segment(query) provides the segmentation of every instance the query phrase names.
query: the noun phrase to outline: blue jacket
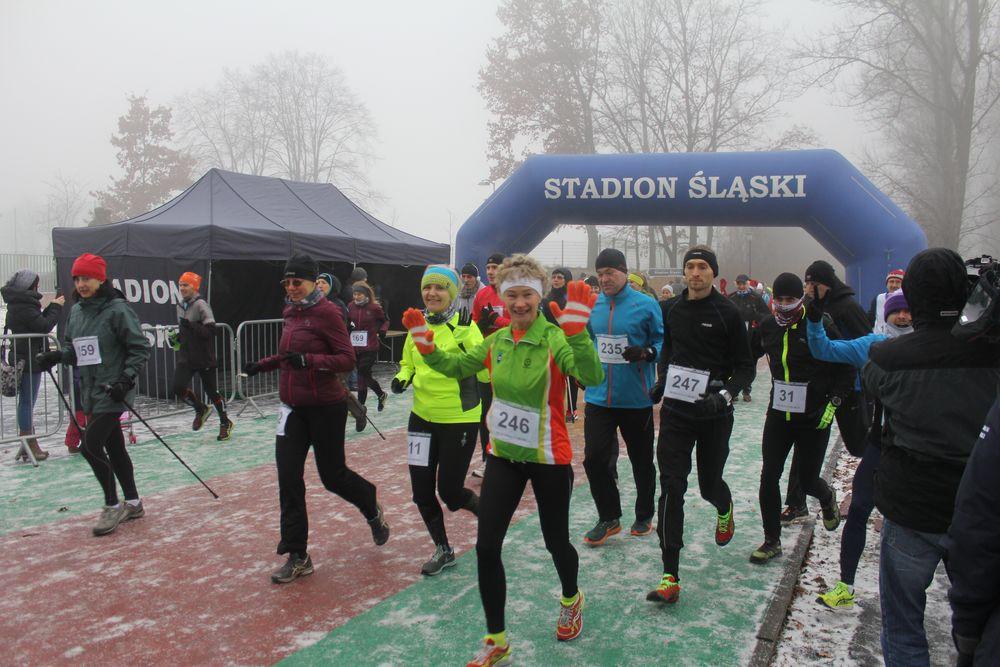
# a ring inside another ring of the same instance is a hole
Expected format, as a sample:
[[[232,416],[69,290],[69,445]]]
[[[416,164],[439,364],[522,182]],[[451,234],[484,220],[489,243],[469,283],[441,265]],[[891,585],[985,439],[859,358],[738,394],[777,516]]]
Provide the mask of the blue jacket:
[[[847,340],[830,340],[822,322],[815,322],[807,320],[807,330],[808,344],[811,354],[817,359],[828,362],[849,364],[859,369],[867,363],[869,348],[875,343],[887,340],[886,336],[879,334],[868,334],[861,337]]]
[[[626,286],[617,294],[611,297],[600,294],[591,315],[589,326],[600,356],[602,342],[609,343],[608,339],[601,340],[604,335],[627,335],[627,346],[652,347],[656,352],[653,360],[620,364],[614,363],[602,363],[605,379],[601,384],[585,389],[586,403],[603,407],[626,408],[645,408],[653,405],[647,393],[655,383],[656,365],[663,345],[663,320],[658,302],[651,297]]]

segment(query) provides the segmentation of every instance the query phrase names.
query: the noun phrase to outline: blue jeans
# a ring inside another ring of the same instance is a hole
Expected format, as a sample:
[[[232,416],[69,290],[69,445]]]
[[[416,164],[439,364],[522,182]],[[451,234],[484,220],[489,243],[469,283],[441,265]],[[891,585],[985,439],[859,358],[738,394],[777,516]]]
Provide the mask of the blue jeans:
[[[926,591],[932,582],[937,566],[947,552],[943,544],[947,534],[925,533],[905,528],[885,518],[881,535],[880,574],[879,586],[882,620],[881,642],[885,664],[889,667],[929,666],[929,650],[923,623],[926,600]]]
[[[41,379],[41,373],[30,373],[24,372],[21,377],[17,398],[17,421],[20,434],[28,434],[33,433],[33,409],[38,396]]]

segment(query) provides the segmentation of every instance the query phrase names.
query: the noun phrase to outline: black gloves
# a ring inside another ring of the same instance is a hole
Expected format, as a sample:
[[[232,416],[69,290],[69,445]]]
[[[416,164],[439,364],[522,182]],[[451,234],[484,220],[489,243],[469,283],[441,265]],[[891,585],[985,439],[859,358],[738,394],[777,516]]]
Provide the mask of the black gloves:
[[[179,329],[188,329],[192,327],[191,321],[186,318],[180,318],[179,323]]]
[[[46,371],[54,367],[62,361],[62,352],[57,350],[36,354],[34,361],[35,365],[34,370],[40,372]]]
[[[478,321],[478,325],[484,335],[491,329],[493,328],[498,317],[497,313],[489,306],[484,306],[480,312],[480,317]]]
[[[472,318],[470,310],[466,308],[462,308],[459,312],[458,326],[467,326],[472,323]]]
[[[656,354],[655,348],[651,347],[637,346],[629,346],[622,352],[622,356],[625,360],[630,362],[647,361],[651,361],[655,360]]]
[[[134,385],[134,379],[127,376],[122,376],[112,384],[106,386],[106,390],[110,398],[116,402],[120,402],[124,401],[128,393]]]
[[[249,378],[261,372],[261,364],[257,362],[247,362],[243,367],[243,371]]]
[[[665,377],[660,377],[657,381],[655,385],[651,388],[648,394],[654,405],[659,404],[663,397],[665,389]]]
[[[289,353],[284,356],[284,359],[295,369],[303,369],[307,367],[308,363],[306,355],[298,353]]]
[[[814,292],[814,296],[809,300],[806,306],[806,316],[810,321],[818,323],[822,320],[824,312],[824,306],[825,298],[820,298],[818,288]]]
[[[728,401],[719,393],[708,393],[705,397],[701,398],[694,402],[695,407],[702,415],[709,415],[721,413],[728,407]]]
[[[400,394],[404,392],[411,382],[402,380],[398,378],[393,378],[391,384],[391,391],[395,394]]]

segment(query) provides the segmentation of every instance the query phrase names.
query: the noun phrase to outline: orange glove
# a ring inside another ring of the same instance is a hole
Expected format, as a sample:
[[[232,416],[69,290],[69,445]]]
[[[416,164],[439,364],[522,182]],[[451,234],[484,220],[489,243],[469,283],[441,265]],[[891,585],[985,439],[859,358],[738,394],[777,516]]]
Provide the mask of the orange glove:
[[[436,347],[433,342],[434,332],[428,328],[424,315],[420,310],[413,308],[409,308],[403,314],[402,320],[404,325],[408,330],[418,351],[423,355],[427,355],[434,351]]]
[[[583,281],[579,280],[567,283],[567,301],[565,310],[561,308],[554,301],[549,304],[552,313],[567,336],[576,335],[585,329],[593,307],[597,299],[597,295],[592,293],[590,286]]]

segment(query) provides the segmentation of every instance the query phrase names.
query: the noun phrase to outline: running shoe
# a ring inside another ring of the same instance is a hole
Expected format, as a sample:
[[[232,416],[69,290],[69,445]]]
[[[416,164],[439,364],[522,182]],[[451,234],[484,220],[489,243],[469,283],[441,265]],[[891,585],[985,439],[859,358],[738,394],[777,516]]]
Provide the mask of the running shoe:
[[[377,411],[381,413],[384,409],[388,396],[388,392],[384,392],[378,396]]]
[[[127,501],[124,504],[124,512],[120,522],[124,522],[143,517],[145,513],[141,500],[137,504],[133,504]]]
[[[388,523],[385,521],[383,511],[381,504],[376,503],[377,513],[375,517],[367,521],[371,530],[374,543],[379,546],[385,544],[388,540],[390,531]]]
[[[492,639],[486,639],[482,648],[471,661],[467,663],[467,667],[488,667],[509,662],[511,651],[510,643],[502,647],[496,645]]]
[[[831,497],[830,502],[822,507],[823,524],[827,531],[834,531],[839,525],[841,521],[841,516],[839,506],[837,499],[836,490],[831,488]]]
[[[826,593],[817,596],[816,601],[820,604],[831,610],[845,609],[852,608],[855,602],[855,596],[850,587],[842,581],[838,581],[835,587]]]
[[[750,393],[746,391],[742,391],[742,400],[745,402],[751,402],[752,398]]]
[[[805,518],[809,516],[809,510],[805,507],[799,507],[787,506],[782,512],[780,516],[780,520],[783,525],[794,523],[800,519]]]
[[[117,506],[105,506],[97,522],[92,529],[93,535],[98,536],[109,534],[115,531],[119,524],[122,520],[125,512],[124,503],[121,503]]]
[[[442,545],[437,545],[434,555],[421,567],[421,573],[426,576],[433,576],[439,574],[444,568],[454,566],[456,562],[453,550],[450,547]]]
[[[196,414],[191,428],[196,432],[202,428],[211,412],[212,408],[208,404],[200,407],[196,407],[195,410]]]
[[[582,630],[583,624],[582,612],[584,607],[584,595],[581,589],[578,593],[577,599],[572,605],[566,606],[560,602],[560,614],[557,622],[556,633],[558,641],[568,641],[576,638]]]
[[[620,521],[616,519],[609,521],[600,521],[589,531],[584,535],[584,543],[592,547],[596,547],[605,543],[608,538],[621,532]]]
[[[782,549],[780,541],[764,540],[766,541],[751,553],[749,560],[752,563],[759,564],[763,564],[782,554]]]
[[[234,422],[227,417],[220,423],[220,429],[219,434],[217,437],[217,441],[228,441],[231,437],[232,431],[234,427]]]
[[[665,603],[676,603],[679,597],[680,587],[674,576],[669,574],[664,574],[657,588],[647,594],[646,599],[650,601]]]
[[[733,506],[731,501],[728,513],[724,514],[717,514],[717,524],[715,534],[715,540],[717,545],[721,546],[725,546],[732,540],[735,530],[735,522],[733,514]]]
[[[288,583],[299,577],[310,575],[315,571],[310,557],[307,553],[303,559],[294,553],[290,553],[286,562],[282,567],[272,573],[270,576],[273,583],[281,584]]]
[[[629,533],[633,536],[643,536],[648,535],[653,531],[652,519],[640,520],[642,519],[636,519],[632,525]]]

